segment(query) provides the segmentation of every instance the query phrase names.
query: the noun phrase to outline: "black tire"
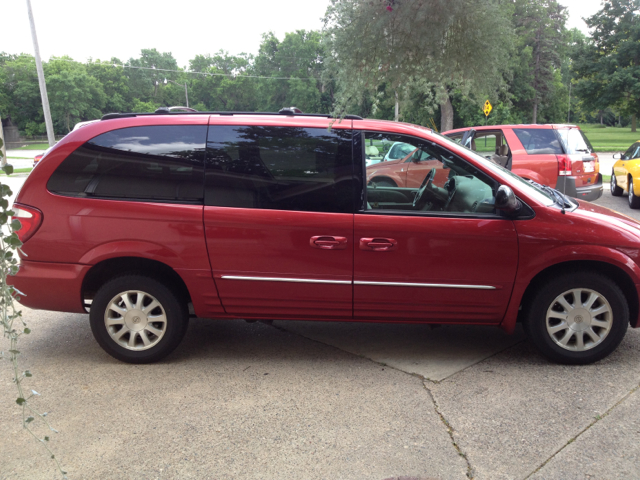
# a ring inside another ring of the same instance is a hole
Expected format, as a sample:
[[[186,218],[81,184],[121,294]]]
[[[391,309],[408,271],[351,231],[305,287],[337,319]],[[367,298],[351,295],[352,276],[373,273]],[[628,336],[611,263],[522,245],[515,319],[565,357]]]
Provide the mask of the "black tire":
[[[625,190],[617,185],[616,177],[613,171],[612,171],[610,183],[611,193],[612,196],[621,196],[624,191]]]
[[[589,364],[606,357],[618,347],[626,332],[629,322],[629,310],[627,300],[620,288],[608,277],[588,271],[565,274],[545,282],[525,305],[524,328],[528,337],[541,353],[553,361],[564,364]],[[573,310],[563,307],[557,300],[561,296],[569,306],[578,305]],[[591,300],[591,292],[599,296],[588,309],[582,308]],[[580,293],[581,305],[576,301],[572,289]],[[547,317],[563,316],[566,311],[566,320]],[[591,311],[596,312],[602,309],[604,313],[591,316]],[[583,346],[581,350],[578,335],[583,337]],[[600,340],[596,341],[590,335],[589,329]],[[558,343],[568,339],[564,347]],[[609,327],[600,327],[603,323]]]
[[[387,179],[374,179],[369,183],[378,187],[397,187],[396,183],[391,180]]]
[[[187,305],[178,295],[165,285],[151,278],[140,275],[128,275],[115,278],[104,284],[98,291],[93,300],[90,310],[90,324],[95,339],[108,354],[123,362],[139,364],[156,362],[170,354],[180,343],[186,332],[189,318]],[[130,305],[125,305],[125,296]],[[152,305],[153,301],[157,301],[157,306]]]
[[[633,179],[630,175],[628,180],[629,186],[628,185],[629,197],[629,205],[631,209],[636,209],[640,208],[640,197],[636,196],[634,190],[633,183]]]

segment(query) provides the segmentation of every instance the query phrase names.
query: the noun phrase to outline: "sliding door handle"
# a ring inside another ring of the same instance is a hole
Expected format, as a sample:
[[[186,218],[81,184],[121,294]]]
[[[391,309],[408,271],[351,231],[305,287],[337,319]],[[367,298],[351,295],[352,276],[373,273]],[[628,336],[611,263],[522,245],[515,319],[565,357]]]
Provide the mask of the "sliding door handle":
[[[314,248],[325,249],[339,250],[346,249],[347,245],[347,238],[338,236],[315,236],[310,238],[310,246]]]
[[[397,240],[390,238],[361,238],[359,242],[359,247],[361,250],[378,251],[392,251],[397,249]]]

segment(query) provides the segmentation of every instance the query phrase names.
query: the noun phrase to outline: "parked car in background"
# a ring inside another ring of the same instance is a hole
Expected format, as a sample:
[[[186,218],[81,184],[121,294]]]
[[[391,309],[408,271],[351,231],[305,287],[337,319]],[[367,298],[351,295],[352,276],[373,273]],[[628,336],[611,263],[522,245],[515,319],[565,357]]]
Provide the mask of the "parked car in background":
[[[34,168],[40,161],[44,155],[44,153],[36,155],[35,154],[33,166]]]
[[[590,201],[600,198],[603,192],[602,177],[599,171],[599,159],[587,138],[577,125],[548,124],[542,125],[532,124],[530,125],[507,125],[471,127],[448,131],[443,134],[454,140],[460,142],[466,134],[468,147],[482,155],[507,168],[523,178],[532,180],[540,184],[550,186],[572,197]]]
[[[45,156],[25,181],[12,208],[21,224],[20,270],[9,281],[21,292],[19,301],[29,308],[87,313],[95,339],[111,356],[130,363],[149,363],[165,357],[181,343],[191,316],[216,319],[270,319],[487,325],[513,332],[518,320],[541,353],[558,362],[582,364],[599,360],[617,348],[629,326],[640,327],[640,223],[606,209],[568,197],[551,188],[529,182],[446,137],[419,126],[347,116],[339,123],[326,115],[307,115],[285,108],[279,114],[228,112],[109,114],[68,134]],[[405,186],[385,186],[367,181],[366,155],[372,145],[385,155],[396,146],[405,157],[384,162],[405,173]],[[505,133],[514,158],[523,147]],[[521,134],[528,138],[542,129],[527,129]]]
[[[640,140],[632,145],[624,154],[614,154],[613,158],[617,160],[612,167],[610,187],[612,196],[620,196],[627,190],[630,209],[635,209],[640,208],[640,196],[636,195],[636,192],[640,192]]]

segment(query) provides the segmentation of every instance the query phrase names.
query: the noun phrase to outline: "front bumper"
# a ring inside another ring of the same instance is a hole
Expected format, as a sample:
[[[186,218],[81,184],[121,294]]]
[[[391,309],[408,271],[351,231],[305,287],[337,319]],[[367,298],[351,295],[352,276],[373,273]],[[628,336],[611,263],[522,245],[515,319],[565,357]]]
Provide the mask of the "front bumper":
[[[28,308],[67,312],[86,313],[83,303],[82,294],[82,284],[85,274],[92,267],[88,265],[36,262],[21,260],[19,272],[14,276],[8,276],[7,282],[21,292],[19,302]]]
[[[593,184],[585,186],[576,187],[576,177],[567,176],[565,177],[558,177],[557,184],[555,188],[559,191],[567,195],[581,200],[592,201],[596,200],[602,196],[603,192],[602,174],[598,173],[597,181]]]

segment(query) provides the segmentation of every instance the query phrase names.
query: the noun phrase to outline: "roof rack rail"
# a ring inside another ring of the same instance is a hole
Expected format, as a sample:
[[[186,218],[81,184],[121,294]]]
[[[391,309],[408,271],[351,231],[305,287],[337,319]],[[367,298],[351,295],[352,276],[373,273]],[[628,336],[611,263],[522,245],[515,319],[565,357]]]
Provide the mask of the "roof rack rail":
[[[199,111],[189,108],[189,111],[172,111],[172,109],[186,109],[189,107],[160,107],[155,112],[123,113],[111,113],[103,115],[101,120],[108,120],[112,119],[142,116],[167,115],[219,115],[223,116],[246,115],[280,116],[285,115],[310,117],[331,118],[336,118],[329,114],[317,114],[303,113],[298,109],[294,107],[284,108],[277,112],[259,112],[237,111]],[[362,120],[362,117],[355,115],[345,115],[344,119],[351,120]]]

